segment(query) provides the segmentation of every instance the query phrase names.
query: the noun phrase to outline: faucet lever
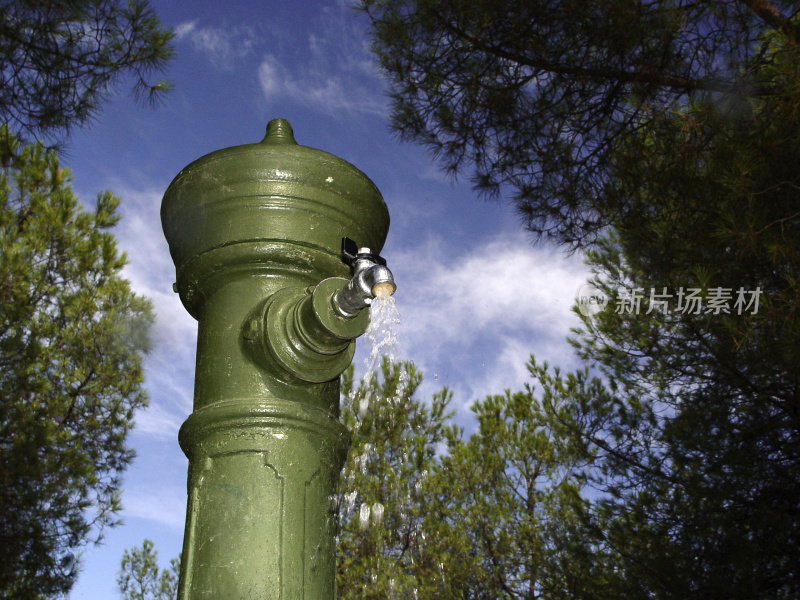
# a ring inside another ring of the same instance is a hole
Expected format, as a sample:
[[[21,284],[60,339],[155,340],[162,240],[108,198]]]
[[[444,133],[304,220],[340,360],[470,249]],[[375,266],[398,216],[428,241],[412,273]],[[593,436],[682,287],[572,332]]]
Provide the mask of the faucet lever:
[[[358,254],[358,247],[355,241],[354,241],[348,237],[343,237],[341,241],[341,252],[343,261],[350,266],[351,266],[356,259]]]
[[[386,266],[386,260],[382,257],[373,253],[367,248],[359,248],[355,241],[348,237],[343,237],[341,245],[342,260],[349,266],[354,267],[357,260],[365,259],[375,264]]]

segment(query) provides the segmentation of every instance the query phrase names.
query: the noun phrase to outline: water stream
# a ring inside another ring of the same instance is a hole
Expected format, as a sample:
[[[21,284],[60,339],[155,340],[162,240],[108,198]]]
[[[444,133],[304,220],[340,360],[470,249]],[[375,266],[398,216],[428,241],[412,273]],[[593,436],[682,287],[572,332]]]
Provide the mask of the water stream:
[[[365,361],[362,381],[365,389],[369,389],[369,384],[376,375],[384,355],[392,365],[399,361],[399,351],[398,330],[401,322],[400,315],[393,296],[387,295],[382,295],[374,298],[371,307],[370,323],[365,335],[369,344],[370,352]],[[401,369],[400,378],[395,395],[390,401],[398,402],[405,391],[408,379],[408,375],[405,369]],[[359,400],[359,417],[363,419],[369,409],[369,404],[373,400],[368,393]]]
[[[371,411],[386,409],[391,413],[402,403],[408,387],[409,377],[408,371],[400,362],[399,330],[401,319],[395,300],[390,294],[373,298],[370,310],[370,324],[364,336],[369,351],[363,362],[363,371],[359,388],[365,392],[358,402],[355,427],[360,428]],[[412,503],[412,495],[420,493],[421,485],[419,481],[409,490],[406,500],[394,498],[400,506],[385,506],[380,502],[369,502],[363,498],[354,481],[357,473],[365,474],[375,449],[372,443],[366,443],[345,472],[343,482],[347,492],[343,493],[340,508],[341,518],[345,521],[355,517],[358,529],[365,534],[371,528],[384,526],[385,515],[391,515],[390,527],[415,530],[410,534],[415,543],[421,543],[425,536],[422,532],[421,540],[417,539],[417,531],[407,511],[407,506]],[[381,366],[385,358],[391,366],[400,366],[398,382],[392,396],[386,397],[371,390],[384,386],[373,386],[374,379],[380,376]],[[390,600],[396,597],[396,581],[391,577],[388,583]],[[372,583],[377,584],[378,574],[370,573]],[[412,459],[404,452],[403,457],[406,462]],[[415,589],[412,597],[416,597]]]

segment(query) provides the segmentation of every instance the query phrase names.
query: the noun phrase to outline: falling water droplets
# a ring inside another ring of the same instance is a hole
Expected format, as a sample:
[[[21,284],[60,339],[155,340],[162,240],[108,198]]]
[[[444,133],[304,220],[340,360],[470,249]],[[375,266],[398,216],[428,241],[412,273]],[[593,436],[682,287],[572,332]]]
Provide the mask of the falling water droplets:
[[[398,333],[401,322],[400,315],[393,296],[377,296],[372,302],[370,310],[370,323],[364,337],[369,345],[369,352],[364,364],[364,373],[361,382],[364,395],[359,399],[357,413],[360,423],[365,419],[370,409],[374,407],[376,402],[385,402],[396,405],[402,402],[408,385],[409,375],[405,366],[399,363],[399,340]],[[384,356],[391,365],[399,365],[398,380],[394,395],[390,398],[375,398],[371,392],[371,384],[379,369]]]
[[[363,419],[366,415],[369,407],[370,395],[369,393],[365,393],[365,395],[359,400],[358,413],[360,419]]]
[[[352,490],[344,495],[344,514],[348,516],[353,512],[358,494],[356,490]]]
[[[377,502],[372,505],[371,511],[372,513],[372,519],[373,525],[378,526],[382,523],[384,512],[384,508],[383,504]]]
[[[369,527],[370,517],[370,507],[367,503],[362,503],[359,512],[359,527],[363,532]]]

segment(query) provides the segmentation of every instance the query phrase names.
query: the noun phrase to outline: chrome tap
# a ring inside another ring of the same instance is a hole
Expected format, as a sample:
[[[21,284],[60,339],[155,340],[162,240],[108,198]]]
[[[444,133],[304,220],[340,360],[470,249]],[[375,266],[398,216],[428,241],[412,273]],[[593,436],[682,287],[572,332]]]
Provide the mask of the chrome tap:
[[[345,263],[351,266],[353,273],[352,279],[333,296],[333,304],[337,311],[345,318],[350,318],[371,304],[372,300],[376,297],[392,295],[396,291],[393,275],[386,265],[385,259],[371,252],[369,248],[359,248],[355,242],[346,236],[342,241],[342,258]]]

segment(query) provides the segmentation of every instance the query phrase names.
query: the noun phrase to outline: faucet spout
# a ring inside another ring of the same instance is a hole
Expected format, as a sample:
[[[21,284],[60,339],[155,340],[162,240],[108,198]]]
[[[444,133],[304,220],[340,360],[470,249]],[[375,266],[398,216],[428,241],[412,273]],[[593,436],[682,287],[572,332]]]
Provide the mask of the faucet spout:
[[[372,287],[371,290],[374,297],[387,297],[393,295],[396,290],[396,285],[391,271],[384,265],[375,265],[370,271],[369,275]]]
[[[333,296],[332,301],[335,308],[344,318],[351,318],[370,305],[374,297],[387,297],[392,295],[396,289],[393,274],[386,265],[386,261],[382,257],[372,254],[369,248],[356,249],[354,242],[348,238],[343,238],[342,243],[342,251],[344,259],[352,266],[354,275],[350,281]]]

